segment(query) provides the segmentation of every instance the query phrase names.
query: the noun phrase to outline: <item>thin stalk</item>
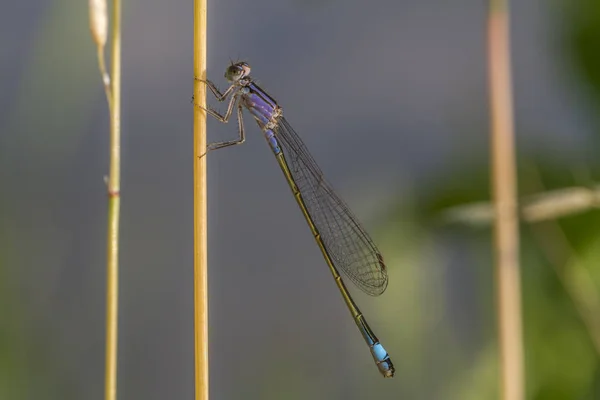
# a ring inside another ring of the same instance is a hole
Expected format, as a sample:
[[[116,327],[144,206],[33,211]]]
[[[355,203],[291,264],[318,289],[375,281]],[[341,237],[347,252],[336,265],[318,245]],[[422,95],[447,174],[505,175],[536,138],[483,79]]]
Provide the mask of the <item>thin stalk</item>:
[[[117,365],[118,317],[118,248],[120,198],[120,124],[121,40],[121,0],[113,0],[112,65],[112,82],[106,70],[104,54],[108,30],[107,0],[89,0],[90,26],[92,37],[97,47],[99,68],[109,108],[110,118],[110,160],[109,175],[106,179],[108,196],[107,269],[106,305],[105,400],[116,400]]]
[[[121,0],[113,0],[113,9],[112,34],[111,75],[112,75],[109,105],[110,111],[110,161],[109,174],[107,182],[108,190],[108,226],[107,249],[107,281],[106,328],[105,383],[105,400],[116,400],[117,394],[117,360],[118,326],[118,271],[120,198],[120,113],[121,91]]]
[[[524,400],[524,378],[522,332],[520,270],[519,263],[519,239],[513,118],[510,61],[509,15],[508,0],[490,0],[488,21],[489,77],[491,116],[492,189],[496,217],[494,226],[498,319],[498,328],[500,355],[500,376],[501,398],[505,400]]]
[[[208,333],[207,265],[207,213],[206,200],[207,196],[206,179],[206,157],[202,157],[206,150],[206,114],[199,106],[206,107],[206,94],[205,85],[195,79],[194,90],[194,98],[197,105],[194,109],[194,247],[194,308],[195,368],[195,400],[209,400]],[[206,35],[207,7],[206,0],[194,0],[194,77],[206,80]]]

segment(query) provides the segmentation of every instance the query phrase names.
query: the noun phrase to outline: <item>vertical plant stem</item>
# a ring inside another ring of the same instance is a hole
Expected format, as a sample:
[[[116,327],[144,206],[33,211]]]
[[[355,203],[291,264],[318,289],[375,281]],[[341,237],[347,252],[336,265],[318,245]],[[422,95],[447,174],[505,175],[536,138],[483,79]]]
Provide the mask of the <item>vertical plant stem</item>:
[[[116,400],[117,390],[117,358],[118,326],[118,270],[120,195],[120,103],[121,63],[121,0],[113,0],[112,42],[111,69],[111,98],[109,102],[110,114],[110,162],[108,182],[108,220],[107,255],[107,292],[105,382],[105,400]]]
[[[208,400],[209,396],[208,342],[208,306],[207,283],[207,215],[206,200],[207,196],[206,179],[206,159],[204,155],[206,150],[206,114],[199,106],[206,107],[206,89],[203,83],[195,80],[194,89],[194,97],[197,106],[194,107],[194,302],[195,316],[194,320],[195,354],[195,400]],[[194,77],[206,80],[206,37],[207,7],[206,0],[194,0]]]
[[[520,271],[519,262],[519,238],[514,137],[510,61],[509,17],[508,0],[490,0],[488,27],[489,65],[489,81],[491,112],[491,142],[493,198],[496,217],[494,229],[496,267],[498,330],[500,346],[500,371],[501,399],[508,400],[524,400],[524,378],[522,332]]]

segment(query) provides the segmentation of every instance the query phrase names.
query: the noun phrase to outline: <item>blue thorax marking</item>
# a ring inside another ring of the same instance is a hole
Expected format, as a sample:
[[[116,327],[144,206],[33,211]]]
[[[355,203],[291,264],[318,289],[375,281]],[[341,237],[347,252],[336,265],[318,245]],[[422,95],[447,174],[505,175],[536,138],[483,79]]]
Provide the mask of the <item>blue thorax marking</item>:
[[[281,149],[272,129],[274,120],[281,115],[280,109],[275,100],[262,89],[254,83],[250,82],[241,89],[241,97],[243,104],[253,116],[262,130],[272,150],[276,155],[280,153]]]
[[[245,106],[254,117],[262,130],[270,122],[275,115],[278,106],[274,99],[271,97],[263,90],[254,83],[251,82],[241,89],[243,105]]]

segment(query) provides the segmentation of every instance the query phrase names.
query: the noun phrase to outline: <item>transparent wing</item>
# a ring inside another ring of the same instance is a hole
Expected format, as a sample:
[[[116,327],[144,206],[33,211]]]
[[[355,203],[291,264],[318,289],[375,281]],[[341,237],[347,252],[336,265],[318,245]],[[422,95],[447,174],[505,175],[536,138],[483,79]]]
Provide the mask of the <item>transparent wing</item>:
[[[382,294],[387,287],[388,277],[383,259],[377,248],[367,233],[353,215],[346,204],[335,194],[330,185],[326,182],[320,169],[297,134],[285,119],[281,117],[274,131],[284,154],[292,175],[305,203],[307,209],[335,266],[346,274],[361,290],[370,295],[376,296]]]

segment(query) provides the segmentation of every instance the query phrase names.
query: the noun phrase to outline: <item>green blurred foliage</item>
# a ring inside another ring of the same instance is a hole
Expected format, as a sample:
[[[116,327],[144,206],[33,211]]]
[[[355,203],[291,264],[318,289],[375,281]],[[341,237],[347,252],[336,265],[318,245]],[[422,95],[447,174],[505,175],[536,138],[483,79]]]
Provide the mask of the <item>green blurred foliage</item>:
[[[570,278],[591,277],[591,294],[580,288],[575,296],[584,298],[600,296],[600,210],[590,211],[535,226],[523,224],[521,230],[521,257],[525,354],[526,358],[527,399],[539,400],[591,400],[600,398],[600,385],[599,350],[594,347],[592,336],[594,332],[587,327],[572,292],[567,289],[565,281]],[[440,235],[460,235],[470,242],[467,248],[473,254],[492,251],[481,243],[491,241],[493,232],[488,228],[444,226],[440,217],[447,208],[470,203],[488,201],[490,191],[489,164],[486,158],[471,158],[451,167],[446,176],[424,185],[428,189],[420,193],[421,222],[428,225]],[[563,56],[576,66],[581,85],[596,103],[600,105],[600,2],[596,0],[574,0],[567,3],[568,14],[561,14],[565,25],[563,41]],[[600,160],[593,158],[585,165],[569,165],[551,155],[540,152],[519,155],[519,192],[521,196],[569,186],[585,186],[599,180]],[[470,362],[460,365],[461,372],[448,382],[445,398],[468,399],[497,398],[497,353],[495,332],[485,332],[484,344],[473,356]],[[489,259],[480,266],[490,272],[472,271],[479,285],[486,288],[493,287],[492,260]],[[490,326],[495,326],[495,309],[493,300],[484,302],[485,306],[480,312],[491,316]],[[480,294],[493,298],[494,292]],[[586,310],[597,314],[600,310]]]
[[[568,56],[572,57],[581,74],[586,84],[594,93],[596,101],[600,102],[600,3],[596,0],[572,0],[565,2],[571,12],[567,13],[569,19],[568,24],[567,36],[565,42],[569,52]]]
[[[11,289],[10,280],[8,276],[7,267],[9,260],[7,248],[9,243],[8,238],[0,232],[3,245],[0,249],[0,314],[3,318],[0,321],[0,356],[0,398],[4,399],[13,398],[19,399],[26,398],[27,387],[24,383],[25,369],[24,360],[21,356],[29,344],[20,339],[24,331],[22,310],[18,306],[16,299],[16,293]]]
[[[587,328],[574,304],[574,300],[566,289],[564,279],[556,273],[559,268],[569,271],[587,270],[594,279],[596,293],[600,293],[600,215],[600,211],[591,211],[552,222],[548,228],[546,223],[534,228],[523,224],[521,230],[521,253],[523,306],[528,398],[539,400],[578,399],[597,399],[600,395],[598,391],[598,356]],[[450,207],[489,200],[489,164],[484,160],[472,160],[458,166],[436,185],[427,185],[430,189],[420,197],[422,224],[430,226],[434,235],[461,237],[465,242],[471,259],[482,259],[477,270],[471,271],[477,285],[493,291],[483,290],[476,294],[483,304],[476,319],[486,321],[493,330],[495,325],[493,262],[490,255],[483,254],[491,251],[490,245],[492,234],[490,227],[447,226],[442,223],[441,214]],[[484,343],[470,362],[464,362],[455,382],[449,382],[447,397],[460,399],[495,398],[497,379],[496,333],[484,329],[481,333]],[[521,195],[539,192],[543,189],[581,185],[588,182],[580,182],[564,165],[549,157],[533,154],[522,154],[519,160],[519,171]],[[572,252],[560,258],[553,257],[553,246],[565,247]],[[560,243],[562,236],[553,234],[557,230],[564,234],[567,243]],[[532,165],[538,166],[533,178]]]

